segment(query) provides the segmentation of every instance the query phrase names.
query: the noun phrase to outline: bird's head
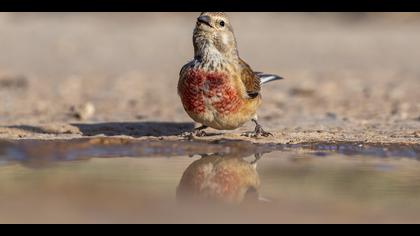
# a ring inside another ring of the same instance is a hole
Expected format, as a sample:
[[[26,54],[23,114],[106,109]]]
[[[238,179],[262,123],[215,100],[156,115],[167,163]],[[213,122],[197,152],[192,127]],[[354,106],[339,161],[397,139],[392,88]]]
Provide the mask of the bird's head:
[[[234,58],[238,57],[236,42],[231,23],[229,19],[225,13],[221,12],[203,12],[197,19],[196,26],[194,30],[193,39],[195,54],[196,59],[202,59],[207,56],[213,56],[230,57]]]

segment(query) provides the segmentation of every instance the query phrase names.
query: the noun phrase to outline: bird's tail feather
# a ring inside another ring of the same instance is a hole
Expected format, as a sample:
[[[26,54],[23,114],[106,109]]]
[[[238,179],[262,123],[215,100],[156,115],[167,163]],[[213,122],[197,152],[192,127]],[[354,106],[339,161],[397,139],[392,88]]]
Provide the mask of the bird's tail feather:
[[[256,74],[260,80],[260,84],[263,85],[272,81],[284,79],[282,77],[272,74],[267,74],[260,72],[256,72]]]

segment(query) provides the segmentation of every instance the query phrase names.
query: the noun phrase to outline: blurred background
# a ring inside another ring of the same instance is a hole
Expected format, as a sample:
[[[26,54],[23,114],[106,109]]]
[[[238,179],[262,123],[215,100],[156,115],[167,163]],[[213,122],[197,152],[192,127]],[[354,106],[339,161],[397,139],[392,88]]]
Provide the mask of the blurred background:
[[[191,122],[182,107],[176,92],[179,69],[193,57],[192,32],[198,13],[0,13],[0,125],[47,124],[52,122],[65,123],[80,119],[86,122],[129,121],[154,121]],[[263,89],[264,102],[260,112],[261,121],[271,129],[330,129],[339,127],[384,126],[402,130],[418,128],[420,117],[420,68],[418,64],[420,57],[420,32],[418,28],[420,17],[419,13],[228,13],[234,26],[241,57],[251,65],[254,70],[279,74],[287,79],[273,83]],[[18,131],[8,130],[5,137],[16,137]],[[86,114],[71,114],[79,108],[87,110]],[[31,134],[20,132],[19,136],[26,136]]]

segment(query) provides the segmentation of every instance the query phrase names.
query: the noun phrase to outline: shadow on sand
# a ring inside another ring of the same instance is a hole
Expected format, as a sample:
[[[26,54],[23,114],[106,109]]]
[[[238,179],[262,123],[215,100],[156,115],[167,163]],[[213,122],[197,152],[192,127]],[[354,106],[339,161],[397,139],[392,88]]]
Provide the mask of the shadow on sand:
[[[179,135],[185,132],[191,131],[195,128],[193,123],[185,123],[163,122],[111,122],[109,123],[100,123],[88,124],[74,123],[70,125],[77,127],[84,136],[93,136],[97,135],[114,136],[123,135],[135,137],[152,136],[168,136]]]
[[[83,136],[94,136],[98,135],[113,136],[120,136],[122,135],[135,137],[152,136],[170,136],[179,135],[185,132],[192,131],[194,128],[194,123],[156,122],[109,122],[107,123],[73,123],[72,126],[78,129]],[[9,126],[8,128],[18,129],[34,133],[47,134],[57,134],[66,133],[66,131],[53,129],[50,127],[36,126],[21,125],[17,126]]]

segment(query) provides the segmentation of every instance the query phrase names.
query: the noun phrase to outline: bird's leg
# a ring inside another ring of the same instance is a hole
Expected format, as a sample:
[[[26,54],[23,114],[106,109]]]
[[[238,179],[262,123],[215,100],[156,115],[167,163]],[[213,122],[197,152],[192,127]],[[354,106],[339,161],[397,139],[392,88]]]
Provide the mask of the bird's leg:
[[[255,127],[254,133],[251,135],[254,137],[262,136],[265,137],[272,136],[274,135],[270,133],[265,131],[264,130],[260,124],[258,123],[257,119],[253,118],[252,121],[253,122],[254,122],[256,126]]]
[[[256,164],[262,157],[262,153],[255,153],[254,156],[254,160],[249,164]]]

